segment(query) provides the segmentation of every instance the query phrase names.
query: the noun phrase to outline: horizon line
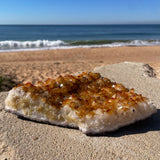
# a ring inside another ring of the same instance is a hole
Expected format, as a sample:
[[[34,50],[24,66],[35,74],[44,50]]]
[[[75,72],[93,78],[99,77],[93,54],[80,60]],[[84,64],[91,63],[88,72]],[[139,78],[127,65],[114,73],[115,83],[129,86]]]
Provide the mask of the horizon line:
[[[104,23],[100,24],[94,24],[96,23],[90,24],[23,24],[17,23],[19,24],[0,24],[1,25],[160,25],[160,23],[117,23],[103,24]]]

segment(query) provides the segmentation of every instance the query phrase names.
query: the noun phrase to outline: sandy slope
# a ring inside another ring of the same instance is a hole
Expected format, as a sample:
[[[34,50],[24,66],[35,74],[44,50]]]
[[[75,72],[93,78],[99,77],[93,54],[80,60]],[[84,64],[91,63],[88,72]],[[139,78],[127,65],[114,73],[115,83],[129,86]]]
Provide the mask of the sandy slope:
[[[54,78],[61,74],[68,74],[80,71],[92,70],[94,67],[102,65],[111,64],[119,62],[128,61],[142,62],[151,64],[156,70],[159,78],[160,76],[160,46],[155,46],[151,47],[129,47],[107,48],[100,48],[78,49],[54,50],[36,51],[16,52],[4,53],[0,53],[0,75],[8,75],[13,77],[16,81],[21,82],[30,82],[34,83],[39,80],[44,80],[48,78]]]

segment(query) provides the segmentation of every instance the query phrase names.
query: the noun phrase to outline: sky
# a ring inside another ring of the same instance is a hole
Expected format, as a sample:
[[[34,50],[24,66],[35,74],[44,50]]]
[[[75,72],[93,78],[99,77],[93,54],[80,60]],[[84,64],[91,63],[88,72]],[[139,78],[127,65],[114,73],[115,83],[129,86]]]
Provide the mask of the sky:
[[[156,24],[160,24],[160,0],[0,0],[0,24]]]

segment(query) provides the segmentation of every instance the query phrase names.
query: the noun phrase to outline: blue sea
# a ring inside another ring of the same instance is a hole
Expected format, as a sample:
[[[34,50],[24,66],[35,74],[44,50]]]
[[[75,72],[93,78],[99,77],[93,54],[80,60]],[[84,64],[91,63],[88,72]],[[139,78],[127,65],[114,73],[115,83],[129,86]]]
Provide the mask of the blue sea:
[[[160,24],[151,24],[149,25],[0,25],[0,52],[7,51],[37,50],[50,49],[57,49],[78,48],[104,47],[134,46],[147,46],[160,45]]]

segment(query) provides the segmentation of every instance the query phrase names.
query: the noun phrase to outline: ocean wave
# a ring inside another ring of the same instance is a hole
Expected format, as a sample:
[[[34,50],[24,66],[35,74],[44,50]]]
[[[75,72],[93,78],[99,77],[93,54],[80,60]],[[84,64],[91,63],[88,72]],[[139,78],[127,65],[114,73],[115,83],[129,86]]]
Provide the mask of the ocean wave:
[[[17,51],[33,50],[37,50],[56,49],[62,49],[81,48],[91,48],[110,47],[115,47],[134,46],[153,46],[160,45],[160,40],[131,40],[133,41],[127,40],[97,40],[79,41],[67,41],[67,42],[60,40],[51,41],[47,40],[28,41],[14,41],[10,40],[12,41],[0,41],[0,52]]]
[[[51,47],[63,46],[68,44],[66,43],[65,42],[60,40],[52,41],[45,40],[29,41],[14,41],[10,40],[12,41],[0,41],[0,50],[9,49],[20,49],[35,48]]]
[[[132,40],[134,41],[124,42],[115,42],[111,44],[113,47],[128,46],[153,46],[160,45],[160,40]]]

